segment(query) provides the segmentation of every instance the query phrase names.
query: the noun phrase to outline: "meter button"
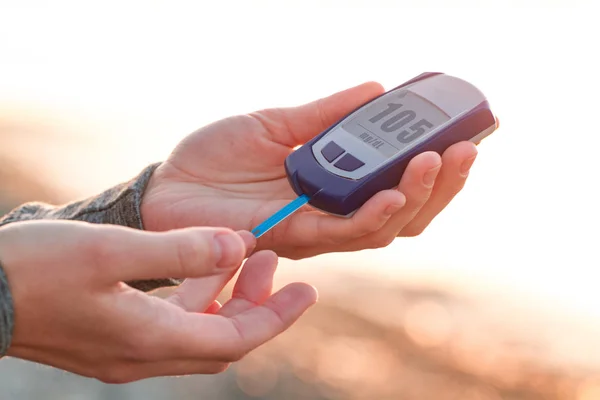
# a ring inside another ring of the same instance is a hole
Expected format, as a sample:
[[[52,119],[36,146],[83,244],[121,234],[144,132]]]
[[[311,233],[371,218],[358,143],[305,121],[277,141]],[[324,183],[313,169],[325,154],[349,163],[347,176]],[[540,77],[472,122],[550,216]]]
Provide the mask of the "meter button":
[[[333,165],[336,167],[345,171],[351,172],[363,166],[364,162],[361,161],[355,157],[348,153],[347,153],[338,161]]]
[[[331,141],[326,145],[324,147],[321,151],[322,154],[328,162],[332,162],[333,161],[337,158],[343,153],[344,153],[344,149],[335,143],[336,142]]]

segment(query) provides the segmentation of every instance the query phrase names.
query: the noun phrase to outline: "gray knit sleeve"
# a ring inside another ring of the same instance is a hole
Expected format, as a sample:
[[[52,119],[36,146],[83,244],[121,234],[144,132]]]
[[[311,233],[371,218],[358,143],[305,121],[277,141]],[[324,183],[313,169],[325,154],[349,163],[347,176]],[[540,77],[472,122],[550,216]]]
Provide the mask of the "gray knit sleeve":
[[[11,342],[13,326],[14,325],[13,308],[13,304],[7,278],[3,270],[2,265],[0,265],[0,357],[5,355]]]
[[[93,223],[122,225],[138,229],[143,229],[140,211],[141,199],[147,184],[154,171],[159,164],[152,164],[144,169],[139,175],[130,181],[115,186],[95,196],[63,205],[57,206],[36,202],[27,203],[16,208],[0,219],[0,227],[13,222],[32,220],[45,220],[52,219],[85,221]]]
[[[93,223],[120,225],[142,230],[143,226],[140,209],[142,197],[152,174],[160,163],[156,163],[147,167],[136,177],[130,181],[118,185],[96,196],[59,206],[36,202],[28,203],[14,209],[0,219],[0,227],[15,222],[31,220],[45,220],[52,219],[85,221]],[[14,320],[13,315],[14,310],[9,287],[10,276],[6,275],[0,263],[0,357],[4,354],[10,343]],[[126,282],[131,286],[143,291],[148,291],[161,287],[177,285],[181,281],[174,279],[158,279]]]

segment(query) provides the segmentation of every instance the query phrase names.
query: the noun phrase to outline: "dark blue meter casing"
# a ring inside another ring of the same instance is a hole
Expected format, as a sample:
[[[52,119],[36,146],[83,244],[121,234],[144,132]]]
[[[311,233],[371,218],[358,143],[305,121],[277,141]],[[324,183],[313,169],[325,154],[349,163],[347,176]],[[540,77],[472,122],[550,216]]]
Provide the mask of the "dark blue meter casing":
[[[396,187],[412,157],[426,151],[434,151],[441,154],[451,145],[463,141],[471,141],[476,144],[497,129],[498,123],[484,95],[473,85],[463,80],[441,73],[424,73],[362,105],[320,134],[290,154],[284,162],[289,181],[294,191],[299,195],[307,195],[312,206],[327,213],[342,216],[350,216],[369,199],[380,191]]]

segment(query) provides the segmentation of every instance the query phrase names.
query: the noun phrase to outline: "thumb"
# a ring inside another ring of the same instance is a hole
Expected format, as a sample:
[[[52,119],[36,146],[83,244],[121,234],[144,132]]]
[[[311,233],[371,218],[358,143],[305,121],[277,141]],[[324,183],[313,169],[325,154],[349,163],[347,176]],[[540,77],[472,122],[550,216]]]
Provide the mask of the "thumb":
[[[96,264],[102,265],[102,275],[112,282],[168,278],[188,278],[208,276],[236,270],[256,243],[255,237],[248,231],[235,232],[226,228],[190,228],[161,232],[146,232],[126,228],[114,227],[106,232],[94,246],[98,251],[94,253]]]
[[[283,119],[284,125],[287,129],[272,129],[276,141],[292,147],[303,144],[332,125],[346,115],[360,106],[385,92],[383,86],[376,82],[367,82],[299,106],[264,110],[255,114],[265,125],[271,121]]]

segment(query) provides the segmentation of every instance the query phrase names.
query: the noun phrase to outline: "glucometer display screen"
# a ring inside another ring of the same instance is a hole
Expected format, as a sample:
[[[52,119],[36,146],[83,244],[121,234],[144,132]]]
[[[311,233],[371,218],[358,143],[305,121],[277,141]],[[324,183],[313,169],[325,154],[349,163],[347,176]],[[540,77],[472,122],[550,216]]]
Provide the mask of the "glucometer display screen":
[[[374,102],[342,125],[342,128],[368,145],[376,149],[385,156],[390,158],[420,138],[422,138],[439,126],[450,119],[448,115],[443,112],[433,104],[419,96],[407,90],[401,90],[386,94]]]

